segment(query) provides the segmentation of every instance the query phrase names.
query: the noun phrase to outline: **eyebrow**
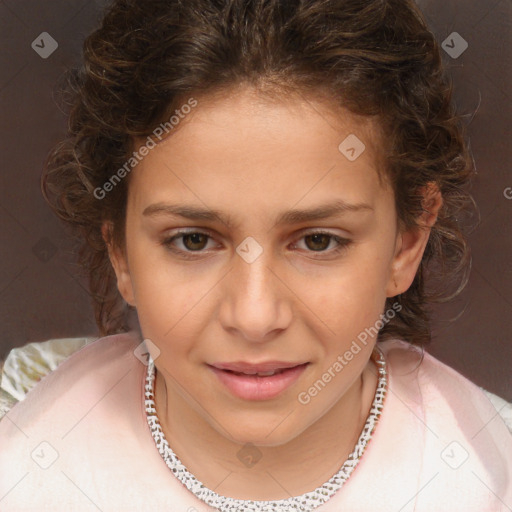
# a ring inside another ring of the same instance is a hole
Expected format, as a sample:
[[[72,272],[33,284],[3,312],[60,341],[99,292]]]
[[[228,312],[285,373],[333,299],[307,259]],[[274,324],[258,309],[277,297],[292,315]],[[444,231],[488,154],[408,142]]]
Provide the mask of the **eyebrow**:
[[[335,217],[351,212],[368,211],[373,211],[373,207],[368,204],[363,203],[351,204],[341,200],[338,200],[316,207],[309,209],[293,209],[280,213],[275,221],[275,225],[296,224]],[[177,204],[155,203],[145,208],[143,212],[143,216],[153,217],[163,215],[181,217],[191,220],[210,221],[220,221],[225,224],[228,228],[233,228],[235,225],[233,218],[225,212],[218,210],[198,207],[190,205]]]

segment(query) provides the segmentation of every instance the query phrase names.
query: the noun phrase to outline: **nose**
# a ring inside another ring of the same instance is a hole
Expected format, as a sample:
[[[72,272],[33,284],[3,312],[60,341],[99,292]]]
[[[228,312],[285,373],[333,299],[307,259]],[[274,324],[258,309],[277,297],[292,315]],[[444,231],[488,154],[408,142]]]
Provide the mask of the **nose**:
[[[267,252],[263,252],[256,260],[249,263],[237,254],[235,255],[232,269],[224,283],[223,300],[220,310],[220,320],[224,328],[231,333],[252,342],[265,342],[271,340],[288,327],[292,318],[292,307],[289,288],[283,284],[283,280]]]

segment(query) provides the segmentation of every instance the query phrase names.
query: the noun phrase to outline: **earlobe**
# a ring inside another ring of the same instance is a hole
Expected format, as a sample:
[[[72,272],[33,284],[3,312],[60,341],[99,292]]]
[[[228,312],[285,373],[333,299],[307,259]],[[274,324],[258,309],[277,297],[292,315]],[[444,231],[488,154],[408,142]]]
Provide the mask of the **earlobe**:
[[[132,282],[127,260],[126,256],[122,250],[115,245],[112,234],[113,230],[112,222],[105,222],[102,226],[102,236],[108,249],[109,258],[117,279],[117,286],[120,294],[127,303],[135,307],[135,301]]]
[[[401,231],[397,234],[395,249],[395,254],[392,262],[391,273],[388,283],[387,290],[387,296],[392,297],[400,294],[406,292],[412,283],[419,267],[429,238],[431,229],[437,220],[438,214],[443,202],[441,193],[436,185],[432,183],[422,188],[423,200],[423,212],[417,221],[417,225],[408,229]]]

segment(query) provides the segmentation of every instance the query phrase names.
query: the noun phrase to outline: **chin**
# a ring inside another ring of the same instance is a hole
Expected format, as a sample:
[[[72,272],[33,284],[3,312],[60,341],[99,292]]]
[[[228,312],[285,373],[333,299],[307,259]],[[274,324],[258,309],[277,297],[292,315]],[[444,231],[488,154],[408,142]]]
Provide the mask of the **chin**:
[[[272,421],[262,418],[255,418],[249,422],[234,420],[226,425],[226,430],[220,430],[219,433],[224,436],[229,436],[230,441],[243,445],[250,444],[263,447],[275,447],[287,444],[299,435],[302,431],[296,421],[290,422],[283,422],[284,415]]]

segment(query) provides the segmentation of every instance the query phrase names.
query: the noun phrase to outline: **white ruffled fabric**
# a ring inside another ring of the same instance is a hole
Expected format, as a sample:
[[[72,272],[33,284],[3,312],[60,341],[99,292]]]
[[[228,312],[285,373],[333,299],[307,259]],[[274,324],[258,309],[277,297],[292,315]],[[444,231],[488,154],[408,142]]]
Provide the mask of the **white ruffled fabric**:
[[[12,408],[16,402],[23,400],[30,389],[34,387],[40,379],[54,370],[66,359],[78,350],[96,339],[91,337],[71,338],[52,339],[41,342],[32,342],[18,348],[12,349],[5,360],[0,366],[0,418]]]

